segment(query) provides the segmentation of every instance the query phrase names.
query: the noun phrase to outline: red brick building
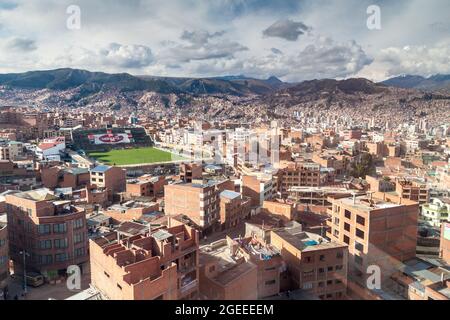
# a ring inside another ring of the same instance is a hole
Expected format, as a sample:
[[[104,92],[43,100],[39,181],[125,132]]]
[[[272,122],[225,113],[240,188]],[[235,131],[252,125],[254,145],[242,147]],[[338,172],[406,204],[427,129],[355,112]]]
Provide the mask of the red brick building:
[[[15,272],[22,270],[23,266],[23,258],[20,252],[24,250],[30,255],[25,262],[27,270],[39,272],[50,278],[65,274],[68,265],[79,265],[82,269],[89,258],[87,243],[87,233],[86,218],[84,210],[73,206],[70,201],[63,201],[45,189],[28,191],[6,195],[6,201],[8,220],[8,230],[10,246],[10,256],[14,263]]]
[[[168,300],[193,299],[197,297],[199,284],[198,263],[199,255],[198,251],[199,239],[197,231],[182,224],[132,236],[124,236],[116,232],[111,233],[106,236],[90,241],[91,263],[91,284],[99,290],[104,298],[115,300]]]

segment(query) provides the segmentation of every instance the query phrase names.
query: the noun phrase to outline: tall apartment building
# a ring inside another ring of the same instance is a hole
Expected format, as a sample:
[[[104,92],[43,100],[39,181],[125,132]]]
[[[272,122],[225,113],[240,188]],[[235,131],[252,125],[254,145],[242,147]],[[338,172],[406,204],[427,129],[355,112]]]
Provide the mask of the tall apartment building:
[[[331,198],[332,208],[328,210],[331,220],[327,222],[330,229],[326,234],[331,240],[348,245],[349,257],[349,275],[355,283],[365,283],[368,276],[367,270],[368,266],[375,265],[380,266],[382,278],[388,278],[391,272],[399,263],[415,257],[416,253],[417,233],[417,226],[419,206],[416,202],[385,193],[375,193],[370,195],[336,198]]]
[[[290,188],[294,187],[305,186],[317,187],[321,185],[321,165],[314,163],[295,163],[293,162],[288,164],[285,168],[280,169],[278,173],[278,190],[282,195],[287,196]]]
[[[7,285],[7,281],[9,274],[9,259],[8,240],[7,225],[3,223],[0,222],[0,296],[2,295],[3,291]]]
[[[276,230],[271,230],[271,244],[279,250],[283,259],[287,265],[288,270],[291,277],[292,289],[302,289],[324,300],[334,300],[345,299],[346,296],[347,280],[348,249],[347,245],[335,242],[330,242],[319,235],[302,231],[300,227],[294,225],[293,227]]]
[[[83,269],[89,258],[87,244],[87,229],[85,211],[80,208],[72,206],[70,201],[62,201],[47,189],[39,189],[30,191],[7,194],[5,198],[8,221],[8,228],[10,256],[14,263],[14,271],[20,273],[23,268],[23,257],[21,252],[25,251],[28,255],[26,259],[26,270],[40,272],[49,279],[65,273],[68,266],[77,265]]]
[[[131,236],[124,236],[119,232],[114,232],[90,241],[91,267],[91,282],[94,287],[99,290],[104,298],[114,300],[180,300],[193,299],[198,296],[199,278],[198,264],[199,254],[199,235],[197,231],[185,225],[172,221],[176,225],[169,227]]]
[[[115,193],[121,192],[125,191],[126,185],[126,171],[118,167],[115,167],[103,165],[100,165],[90,170],[90,183],[100,188],[104,188],[108,190],[109,197],[112,198]]]
[[[165,185],[164,190],[165,214],[170,216],[181,215],[185,215],[197,225],[201,229],[203,234],[206,234],[217,229],[219,226],[220,215],[219,211],[220,205],[219,191],[216,185],[198,184],[190,184],[183,183],[179,184]]]
[[[427,187],[425,183],[422,183],[418,181],[410,180],[397,180],[396,183],[396,192],[401,198],[406,199],[412,200],[417,202],[420,204],[426,204],[429,200],[429,192]]]

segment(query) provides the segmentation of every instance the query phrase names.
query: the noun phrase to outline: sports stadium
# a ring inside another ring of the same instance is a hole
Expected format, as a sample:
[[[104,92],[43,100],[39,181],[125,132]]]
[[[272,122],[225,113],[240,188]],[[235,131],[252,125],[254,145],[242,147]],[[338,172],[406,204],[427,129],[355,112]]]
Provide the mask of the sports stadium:
[[[107,128],[99,129],[77,130],[73,132],[72,136],[74,149],[81,154],[87,156],[105,164],[122,166],[143,164],[160,163],[183,160],[181,156],[155,148],[152,140],[146,133],[144,128],[136,127],[127,127],[123,128]]]

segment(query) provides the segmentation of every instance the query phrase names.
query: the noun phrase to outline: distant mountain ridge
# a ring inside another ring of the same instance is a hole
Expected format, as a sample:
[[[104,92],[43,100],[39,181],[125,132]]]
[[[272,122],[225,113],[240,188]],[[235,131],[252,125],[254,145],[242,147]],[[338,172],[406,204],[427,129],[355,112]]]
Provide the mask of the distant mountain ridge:
[[[450,75],[438,74],[427,78],[422,76],[416,75],[404,75],[396,77],[384,81],[381,83],[386,85],[400,88],[415,89],[426,91],[435,92],[441,91],[442,92],[446,91],[448,93],[450,90]]]

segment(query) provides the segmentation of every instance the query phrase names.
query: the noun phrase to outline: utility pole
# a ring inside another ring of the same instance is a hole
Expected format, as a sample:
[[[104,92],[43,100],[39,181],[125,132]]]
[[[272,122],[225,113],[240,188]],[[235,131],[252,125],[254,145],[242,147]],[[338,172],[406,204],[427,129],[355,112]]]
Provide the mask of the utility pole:
[[[27,294],[27,283],[26,276],[27,278],[26,271],[26,257],[30,255],[24,250],[22,251],[20,251],[20,253],[23,257],[23,274],[24,272],[23,279],[23,286],[24,294]]]

